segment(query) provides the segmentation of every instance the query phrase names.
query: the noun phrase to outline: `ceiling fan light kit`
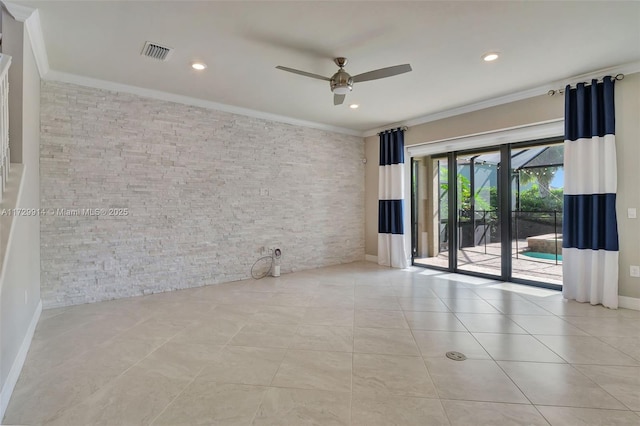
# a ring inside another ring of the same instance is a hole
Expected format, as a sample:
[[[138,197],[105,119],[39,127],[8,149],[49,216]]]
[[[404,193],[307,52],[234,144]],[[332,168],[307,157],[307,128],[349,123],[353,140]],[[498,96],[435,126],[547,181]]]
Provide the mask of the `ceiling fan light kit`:
[[[360,74],[353,77],[344,70],[344,67],[348,62],[347,58],[342,57],[334,58],[334,62],[338,65],[339,69],[333,76],[329,78],[316,74],[281,66],[275,67],[278,69],[312,78],[329,81],[331,90],[334,95],[334,105],[341,105],[344,101],[346,95],[353,90],[353,84],[357,82],[361,82],[374,80],[393,76],[412,71],[410,64],[397,65]]]

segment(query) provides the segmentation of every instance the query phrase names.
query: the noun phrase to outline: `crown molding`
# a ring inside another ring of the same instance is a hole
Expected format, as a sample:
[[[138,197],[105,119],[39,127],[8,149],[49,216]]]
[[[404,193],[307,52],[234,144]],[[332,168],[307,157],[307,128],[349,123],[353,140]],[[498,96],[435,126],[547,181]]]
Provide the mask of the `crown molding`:
[[[7,11],[16,21],[23,22],[29,36],[30,42],[40,77],[43,78],[50,70],[48,58],[38,10],[30,7],[15,3],[3,1],[2,3]]]
[[[192,97],[181,95],[119,83],[52,70],[45,75],[44,80],[68,83],[100,89],[127,93],[149,98],[194,106],[276,122],[348,135],[362,137],[361,131],[293,118],[264,112],[246,108],[229,105]]]
[[[40,76],[42,78],[48,74],[50,70],[47,52],[45,42],[38,10],[36,9],[32,14],[25,22],[26,28],[29,36],[32,49]]]
[[[392,128],[404,126],[411,127],[459,115],[513,102],[547,94],[549,90],[557,90],[564,87],[568,84],[574,84],[581,81],[586,81],[596,78],[601,78],[603,74],[609,73],[614,74],[631,74],[640,72],[640,61],[620,65],[597,70],[587,73],[556,81],[540,86],[522,91],[462,106],[446,110],[399,122],[392,123],[363,132],[363,137],[373,136],[382,131]]]
[[[13,18],[17,21],[21,22],[25,22],[32,14],[36,9],[31,7],[16,3],[4,1],[0,2],[3,4],[5,8]]]

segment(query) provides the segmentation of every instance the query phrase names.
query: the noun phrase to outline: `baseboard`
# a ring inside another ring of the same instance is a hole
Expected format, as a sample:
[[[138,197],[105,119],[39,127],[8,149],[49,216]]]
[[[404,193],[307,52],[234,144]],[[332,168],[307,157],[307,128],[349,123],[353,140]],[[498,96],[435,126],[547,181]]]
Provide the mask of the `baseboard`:
[[[0,393],[0,424],[4,416],[7,408],[13,391],[17,383],[28,353],[33,337],[37,325],[42,311],[42,301],[40,301],[32,317],[32,319],[22,343],[10,370],[4,385]]]
[[[376,263],[378,262],[378,257],[373,255],[365,255],[365,261]]]
[[[640,298],[636,298],[623,296],[618,296],[619,307],[622,308],[630,309],[635,310],[640,310]]]

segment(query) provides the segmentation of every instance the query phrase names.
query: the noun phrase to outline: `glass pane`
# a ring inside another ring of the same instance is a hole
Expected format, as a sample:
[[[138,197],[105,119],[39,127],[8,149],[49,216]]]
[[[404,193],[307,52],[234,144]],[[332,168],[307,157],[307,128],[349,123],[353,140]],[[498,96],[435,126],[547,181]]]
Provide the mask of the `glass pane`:
[[[512,277],[562,285],[562,222],[563,200],[563,169],[564,147],[562,143],[557,143],[512,150],[511,157],[511,187],[512,193],[511,222],[513,239],[512,244]]]
[[[502,271],[501,258],[501,252],[499,200],[499,183],[500,153],[497,149],[480,153],[456,155],[457,173],[457,217],[458,223],[457,268],[462,271],[468,271],[500,276]]]
[[[415,241],[416,252],[413,263],[427,266],[433,266],[445,268],[449,267],[448,249],[449,245],[448,214],[448,167],[446,158],[439,158],[425,157],[420,159],[417,169],[418,180],[415,199],[417,204],[417,221]]]

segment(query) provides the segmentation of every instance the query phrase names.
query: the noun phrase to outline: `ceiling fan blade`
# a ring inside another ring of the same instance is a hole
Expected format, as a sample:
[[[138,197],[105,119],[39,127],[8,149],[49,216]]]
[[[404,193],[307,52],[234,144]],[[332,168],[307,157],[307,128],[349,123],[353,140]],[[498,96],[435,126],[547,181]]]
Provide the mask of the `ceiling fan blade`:
[[[303,71],[290,68],[281,66],[278,66],[275,68],[285,71],[309,77],[326,81],[330,81],[330,78],[315,74]]]
[[[334,105],[340,105],[344,102],[346,95],[344,95],[334,94]]]
[[[410,64],[403,64],[380,69],[360,74],[353,77],[353,82],[361,82],[379,79],[393,76],[412,71]]]

